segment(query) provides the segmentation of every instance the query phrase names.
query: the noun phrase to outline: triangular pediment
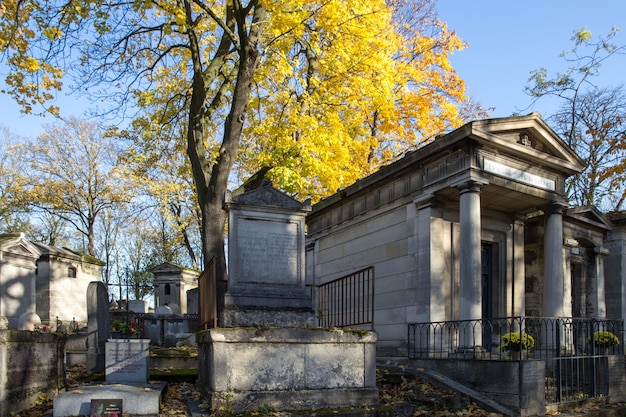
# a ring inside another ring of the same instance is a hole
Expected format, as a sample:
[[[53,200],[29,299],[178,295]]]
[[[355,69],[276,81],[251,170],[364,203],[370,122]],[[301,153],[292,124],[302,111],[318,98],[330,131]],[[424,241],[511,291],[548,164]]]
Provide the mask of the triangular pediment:
[[[287,194],[274,188],[268,180],[265,180],[260,188],[245,192],[241,194],[235,195],[231,193],[227,194],[226,199],[226,204],[235,204],[247,206],[267,207],[294,210],[310,211],[311,206],[310,199],[302,203]]]
[[[532,113],[526,116],[519,116],[475,121],[470,123],[472,137],[486,146],[495,148],[502,152],[513,154],[520,158],[533,161],[542,166],[546,166],[569,175],[574,174],[581,171],[584,164],[582,160],[543,120],[538,113]]]
[[[23,233],[17,234],[6,234],[0,235],[0,251],[6,252],[15,255],[36,259],[40,257],[41,253],[36,246],[29,242],[25,237]]]
[[[609,219],[604,215],[596,208],[592,206],[587,206],[585,207],[581,207],[571,208],[567,210],[565,214],[568,218],[573,219],[585,224],[607,230],[611,230],[613,226]]]
[[[165,263],[161,264],[152,269],[151,272],[154,274],[164,275],[169,274],[180,274],[183,270],[184,268],[180,266],[170,263]]]

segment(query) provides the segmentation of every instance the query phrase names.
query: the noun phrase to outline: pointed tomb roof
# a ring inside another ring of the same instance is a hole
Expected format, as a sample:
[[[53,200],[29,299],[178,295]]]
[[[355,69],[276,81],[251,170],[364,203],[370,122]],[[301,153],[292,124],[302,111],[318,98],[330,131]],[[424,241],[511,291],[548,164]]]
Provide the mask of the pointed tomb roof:
[[[303,203],[300,202],[283,192],[274,188],[270,180],[264,179],[259,188],[237,194],[232,192],[227,192],[225,199],[225,203],[227,207],[238,206],[244,206],[262,208],[284,209],[284,210],[308,212],[311,208],[311,202],[309,198]]]
[[[24,233],[12,233],[8,234],[0,234],[0,252],[5,252],[17,257],[24,258],[38,259],[41,255],[41,251],[36,246],[26,239]]]

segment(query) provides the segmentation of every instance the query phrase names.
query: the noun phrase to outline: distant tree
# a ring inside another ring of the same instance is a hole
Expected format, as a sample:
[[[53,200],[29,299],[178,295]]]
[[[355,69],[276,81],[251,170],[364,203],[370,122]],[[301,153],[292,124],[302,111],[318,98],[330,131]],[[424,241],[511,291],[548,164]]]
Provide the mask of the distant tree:
[[[598,86],[595,79],[600,73],[601,65],[613,56],[626,54],[626,45],[618,46],[610,43],[619,31],[615,27],[609,34],[595,42],[591,38],[591,32],[585,29],[577,30],[573,35],[574,48],[561,54],[570,66],[566,72],[549,77],[545,68],[533,71],[525,91],[535,100],[550,96],[558,98],[561,102],[557,111],[545,118],[564,139],[572,149],[582,157],[585,163],[582,173],[569,179],[566,188],[570,201],[578,205],[595,205],[604,210],[622,210],[626,192],[624,185],[626,165],[626,98],[622,85],[609,87]]]
[[[23,233],[29,238],[37,238],[41,236],[46,236],[41,241],[46,243],[59,237],[58,229],[50,224],[45,224],[49,227],[50,233],[40,233],[39,223],[33,217],[37,215],[31,211],[31,207],[22,199],[23,186],[28,176],[25,167],[26,158],[20,154],[19,150],[14,148],[13,144],[26,140],[4,126],[0,126],[0,179],[0,233]],[[44,222],[49,219],[43,218]]]
[[[96,257],[96,227],[98,219],[104,214],[105,210],[123,206],[131,201],[132,197],[131,189],[125,188],[123,179],[117,175],[116,158],[118,154],[113,139],[107,136],[105,129],[84,120],[72,118],[66,124],[49,126],[36,140],[14,145],[12,149],[19,150],[24,174],[16,181],[22,192],[15,198],[19,203],[35,210],[57,218],[70,225],[87,242],[83,245],[89,255]]]
[[[183,140],[160,140],[155,138],[144,143],[144,148],[134,143],[122,154],[121,167],[126,177],[132,180],[133,187],[137,190],[144,204],[143,210],[156,211],[154,217],[166,221],[171,229],[176,232],[169,237],[169,246],[174,247],[183,246],[188,258],[181,264],[196,269],[202,268],[202,253],[200,232],[202,227],[202,217],[194,187],[190,164],[184,153]],[[120,134],[131,141],[134,137],[126,130]],[[169,129],[165,125],[159,132]],[[166,253],[170,249],[165,248]]]
[[[72,247],[71,237],[67,234],[67,222],[62,218],[45,211],[32,211],[31,214],[30,222],[32,229],[27,234],[32,240],[53,246],[64,247]]]
[[[584,158],[585,164],[583,171],[568,180],[567,189],[570,201],[580,206],[595,205],[604,210],[610,211],[623,209],[623,205],[626,189],[623,185],[625,179],[623,173],[626,161],[626,101],[622,86],[613,88],[591,89],[578,95],[576,107],[564,105],[549,118],[555,128],[565,139],[572,149]]]
[[[127,232],[120,240],[123,262],[118,263],[124,266],[118,272],[123,287],[127,288],[130,294],[137,299],[142,299],[153,294],[153,288],[154,276],[151,271],[155,267],[165,262],[181,265],[189,264],[185,248],[178,238],[180,234],[176,228],[172,228],[170,222],[157,211],[142,218],[136,218],[128,225]]]

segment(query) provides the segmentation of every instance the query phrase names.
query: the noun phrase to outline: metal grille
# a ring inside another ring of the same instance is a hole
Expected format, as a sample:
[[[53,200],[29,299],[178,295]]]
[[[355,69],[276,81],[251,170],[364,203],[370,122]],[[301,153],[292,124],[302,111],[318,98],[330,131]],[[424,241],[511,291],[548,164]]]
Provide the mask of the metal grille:
[[[509,317],[477,320],[413,323],[408,324],[408,354],[410,359],[446,359],[513,360],[517,361],[539,359],[545,361],[546,367],[545,395],[547,403],[556,403],[609,395],[609,356],[614,355],[624,355],[624,329],[622,320],[605,320],[574,318],[528,317]],[[512,333],[519,344],[513,350],[504,340],[512,340]],[[532,345],[520,341],[532,339]]]
[[[323,327],[345,327],[370,324],[373,331],[374,327],[374,266],[366,268],[347,275],[321,285],[317,287],[317,302],[319,325]]]

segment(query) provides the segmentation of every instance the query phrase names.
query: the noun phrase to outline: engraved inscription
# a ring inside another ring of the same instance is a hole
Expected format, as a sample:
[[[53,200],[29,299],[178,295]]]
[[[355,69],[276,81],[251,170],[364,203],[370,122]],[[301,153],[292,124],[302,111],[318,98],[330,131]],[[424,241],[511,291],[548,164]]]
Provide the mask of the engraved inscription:
[[[147,358],[148,344],[144,343],[131,341],[123,343],[119,342],[106,342],[106,370],[107,382],[139,381],[144,382],[147,378]]]
[[[240,283],[297,285],[299,276],[298,241],[298,224],[291,222],[283,222],[254,219],[239,219],[237,236],[238,254],[238,264],[241,275],[236,280]]]

